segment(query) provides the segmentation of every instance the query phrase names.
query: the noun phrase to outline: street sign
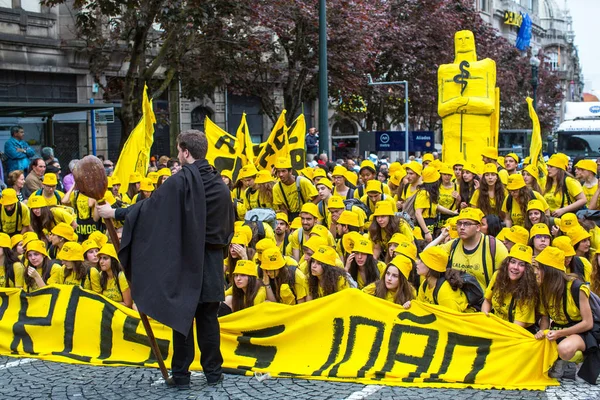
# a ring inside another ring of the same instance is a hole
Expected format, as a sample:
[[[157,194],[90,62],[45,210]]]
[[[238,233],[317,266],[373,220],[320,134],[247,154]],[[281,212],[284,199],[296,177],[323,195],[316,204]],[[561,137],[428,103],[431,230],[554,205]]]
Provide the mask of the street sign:
[[[374,131],[377,152],[378,151],[405,151],[405,131]],[[409,131],[409,151],[431,152],[434,151],[434,132],[430,131]]]
[[[93,112],[95,116],[95,123],[100,124],[114,123],[115,118],[114,117],[114,108],[110,107],[112,108],[100,109],[96,110]]]

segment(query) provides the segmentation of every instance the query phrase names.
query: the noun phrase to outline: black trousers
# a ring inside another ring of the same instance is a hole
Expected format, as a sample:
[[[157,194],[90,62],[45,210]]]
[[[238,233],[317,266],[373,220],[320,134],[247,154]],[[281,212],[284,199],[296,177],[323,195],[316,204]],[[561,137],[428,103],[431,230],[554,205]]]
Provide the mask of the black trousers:
[[[219,302],[212,303],[199,303],[197,307],[195,316],[198,346],[201,352],[200,363],[208,382],[214,381],[218,380],[222,372],[222,367],[223,359],[220,350],[220,330],[217,315],[219,308]],[[193,361],[195,355],[193,331],[193,324],[187,336],[173,330],[173,355],[171,368],[173,376],[176,382],[180,383],[189,382],[190,376],[189,368]]]

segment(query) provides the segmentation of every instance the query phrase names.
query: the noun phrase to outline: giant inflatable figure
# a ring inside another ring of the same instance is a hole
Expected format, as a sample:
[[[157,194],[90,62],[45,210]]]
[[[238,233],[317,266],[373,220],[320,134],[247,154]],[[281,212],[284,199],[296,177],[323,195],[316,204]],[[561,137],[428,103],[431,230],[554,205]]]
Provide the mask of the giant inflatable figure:
[[[455,161],[461,159],[477,164],[482,163],[481,152],[485,146],[498,147],[499,117],[499,90],[496,86],[496,69],[495,62],[489,58],[477,61],[476,47],[473,33],[469,31],[460,31],[455,34],[455,58],[453,63],[441,65],[438,70],[438,112],[442,120],[443,136],[442,153],[443,161],[451,165]]]

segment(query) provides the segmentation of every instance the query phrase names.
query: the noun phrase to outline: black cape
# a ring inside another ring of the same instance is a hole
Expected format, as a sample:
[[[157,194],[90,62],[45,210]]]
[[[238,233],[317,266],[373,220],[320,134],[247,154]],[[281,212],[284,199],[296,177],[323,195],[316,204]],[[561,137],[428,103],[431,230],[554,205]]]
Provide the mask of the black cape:
[[[125,221],[119,258],[131,283],[132,297],[140,311],[184,335],[188,335],[199,302],[216,302],[224,300],[223,254],[233,233],[234,217],[230,194],[219,173],[204,160],[183,166],[180,172],[169,178],[150,197],[130,207]]]

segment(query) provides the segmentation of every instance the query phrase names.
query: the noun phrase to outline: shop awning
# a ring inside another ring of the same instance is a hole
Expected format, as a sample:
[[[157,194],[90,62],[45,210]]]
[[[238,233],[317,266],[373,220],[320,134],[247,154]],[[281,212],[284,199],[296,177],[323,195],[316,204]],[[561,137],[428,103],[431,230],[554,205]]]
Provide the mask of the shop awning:
[[[56,103],[46,102],[40,103],[18,102],[0,102],[0,117],[51,117],[57,114],[70,113],[74,112],[96,110],[108,108],[120,108],[122,104],[114,103],[96,103],[92,104],[86,103]]]

